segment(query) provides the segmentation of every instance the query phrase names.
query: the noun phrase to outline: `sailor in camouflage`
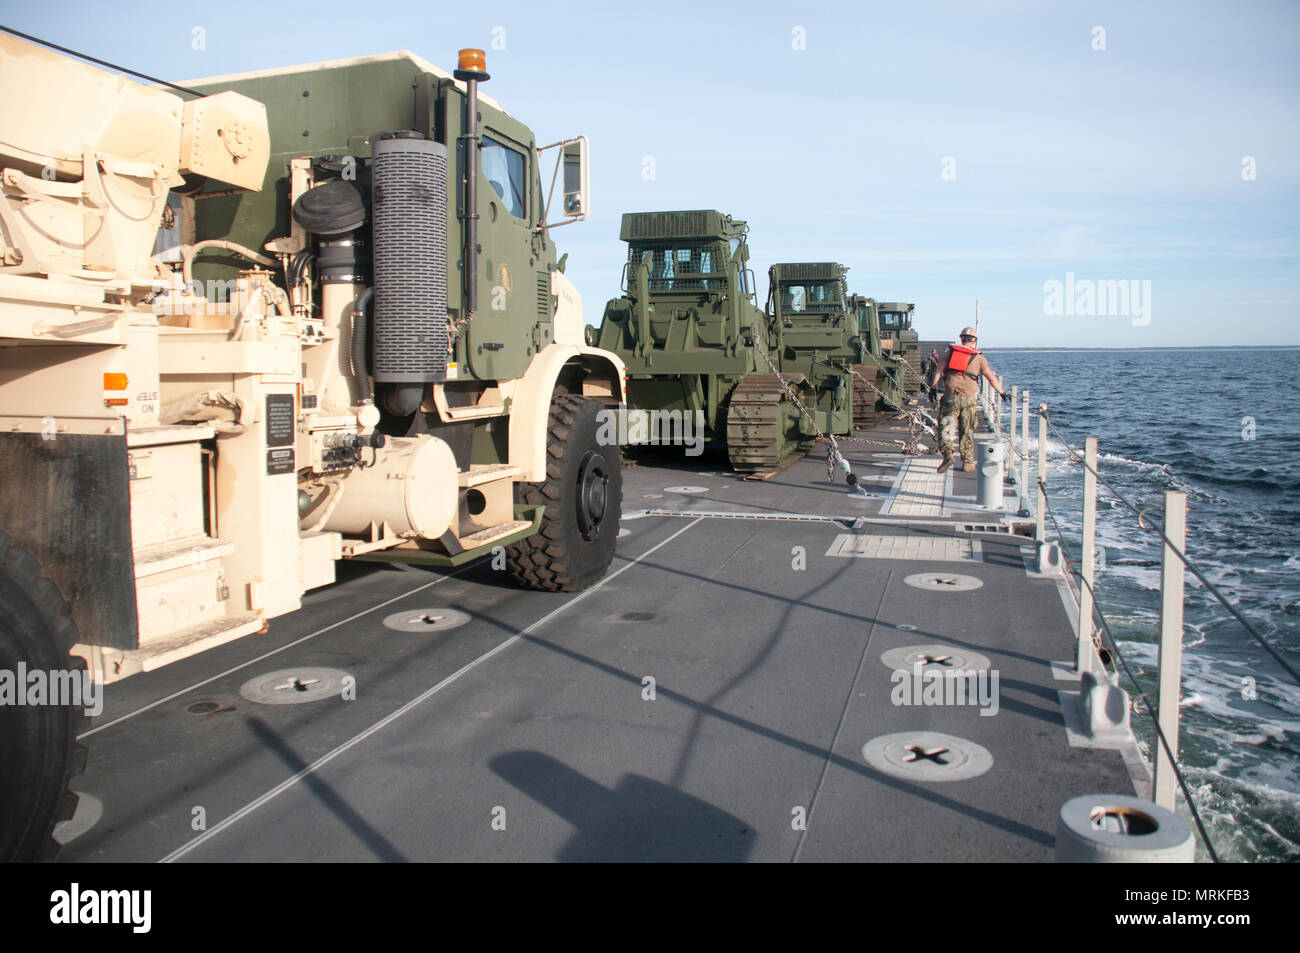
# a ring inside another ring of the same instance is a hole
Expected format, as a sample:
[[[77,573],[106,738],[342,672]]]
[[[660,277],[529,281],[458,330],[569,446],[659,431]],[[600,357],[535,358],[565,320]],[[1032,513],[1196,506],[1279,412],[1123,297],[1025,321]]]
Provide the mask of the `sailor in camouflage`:
[[[943,472],[953,464],[954,443],[958,446],[964,471],[974,471],[974,437],[977,426],[976,410],[977,382],[981,376],[988,380],[1001,398],[1006,399],[999,380],[977,348],[976,329],[968,326],[961,331],[961,344],[950,346],[942,362],[933,362],[928,375],[928,385],[934,389],[942,375],[945,390],[940,403],[940,449],[943,459],[936,470]]]

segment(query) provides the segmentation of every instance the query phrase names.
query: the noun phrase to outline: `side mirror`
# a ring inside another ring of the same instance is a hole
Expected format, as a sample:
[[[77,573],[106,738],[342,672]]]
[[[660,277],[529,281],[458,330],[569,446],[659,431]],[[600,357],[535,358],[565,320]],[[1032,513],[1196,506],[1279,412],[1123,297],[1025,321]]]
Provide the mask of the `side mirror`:
[[[586,194],[586,155],[582,139],[577,142],[566,144],[563,150],[563,180],[564,198],[563,211],[566,216],[585,216]]]
[[[541,227],[545,229],[584,220],[589,212],[589,187],[588,140],[584,135],[542,147],[537,150],[538,157],[548,150],[557,148],[556,160]],[[557,182],[561,190],[558,209],[553,205]]]

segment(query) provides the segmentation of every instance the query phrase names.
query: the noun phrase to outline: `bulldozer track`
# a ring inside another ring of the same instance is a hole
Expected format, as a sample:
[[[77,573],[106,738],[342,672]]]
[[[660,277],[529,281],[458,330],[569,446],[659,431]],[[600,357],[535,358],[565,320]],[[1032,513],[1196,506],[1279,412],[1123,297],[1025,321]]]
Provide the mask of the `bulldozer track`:
[[[798,432],[798,415],[782,384],[782,379],[790,386],[797,387],[807,384],[803,374],[769,374],[749,374],[733,391],[730,399],[727,422],[727,445],[730,461],[736,471],[746,473],[778,470],[792,463],[807,452],[813,441]],[[790,433],[792,425],[796,432]]]
[[[853,388],[853,422],[855,429],[874,425],[876,415],[877,391],[855,384]],[[873,365],[857,364],[852,367],[853,374],[860,380],[868,381],[878,389],[880,385],[880,367]]]

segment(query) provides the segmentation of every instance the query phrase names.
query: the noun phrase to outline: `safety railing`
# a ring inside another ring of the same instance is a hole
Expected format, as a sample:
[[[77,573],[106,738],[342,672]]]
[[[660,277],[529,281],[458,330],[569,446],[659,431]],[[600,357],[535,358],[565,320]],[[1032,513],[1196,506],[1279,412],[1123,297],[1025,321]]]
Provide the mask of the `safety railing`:
[[[1162,507],[1138,507],[1098,471],[1098,438],[1088,436],[1080,453],[1053,424],[1046,403],[1040,403],[1035,414],[1038,418],[1035,487],[1036,538],[1040,546],[1046,544],[1046,521],[1050,519],[1070,574],[1077,582],[1079,617],[1075,670],[1081,677],[1100,653],[1103,639],[1130,682],[1154,728],[1152,801],[1165,809],[1174,810],[1176,789],[1180,790],[1209,858],[1216,863],[1220,861],[1178,760],[1185,574],[1189,571],[1258,644],[1300,685],[1300,672],[1274,648],[1186,555],[1186,493],[1165,489]],[[1096,514],[1099,483],[1136,517],[1139,528],[1161,538],[1159,641],[1156,679],[1158,695],[1154,704],[1137,679],[1114,637],[1110,621],[1099,606],[1096,591]],[[1004,434],[1003,402],[996,399],[990,387],[980,386],[980,404],[995,438],[1009,442],[1009,467],[1017,467],[1023,517],[1027,515],[1030,455],[1030,392],[1013,386],[1008,410],[1009,424]],[[1047,493],[1047,451],[1049,430],[1066,448],[1069,461],[1082,466],[1083,478],[1080,551],[1077,560]],[[1147,518],[1158,510],[1162,515],[1161,526],[1150,525]]]

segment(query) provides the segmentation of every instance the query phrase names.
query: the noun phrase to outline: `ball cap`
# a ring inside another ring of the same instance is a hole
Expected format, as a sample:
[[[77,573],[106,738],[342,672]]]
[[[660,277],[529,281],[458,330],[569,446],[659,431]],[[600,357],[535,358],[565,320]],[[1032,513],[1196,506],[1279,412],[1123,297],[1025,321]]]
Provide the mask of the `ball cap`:
[[[977,338],[977,332],[975,328],[968,325],[961,330],[959,337],[966,337]]]

